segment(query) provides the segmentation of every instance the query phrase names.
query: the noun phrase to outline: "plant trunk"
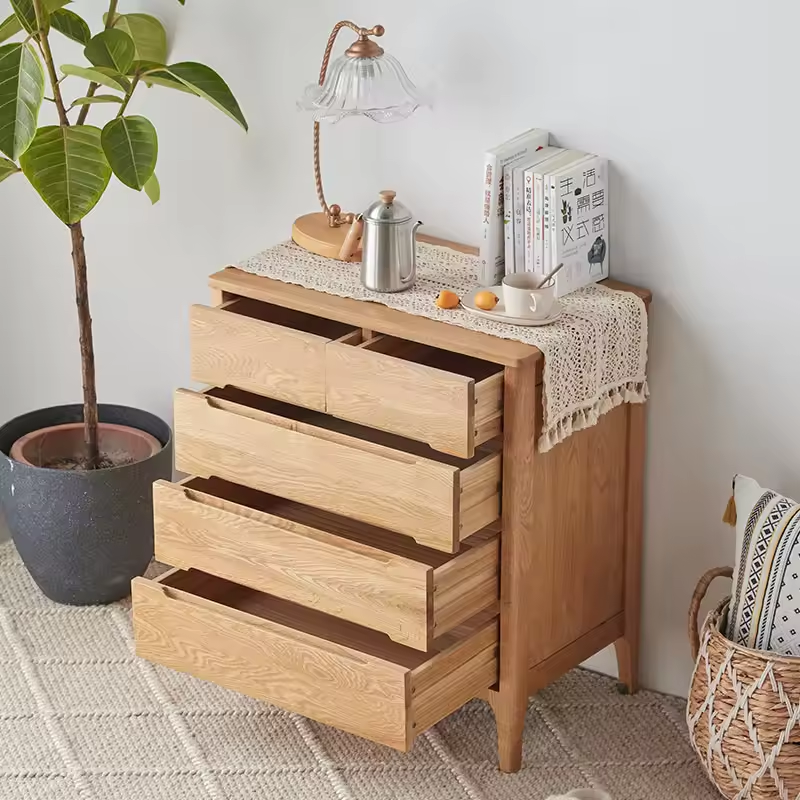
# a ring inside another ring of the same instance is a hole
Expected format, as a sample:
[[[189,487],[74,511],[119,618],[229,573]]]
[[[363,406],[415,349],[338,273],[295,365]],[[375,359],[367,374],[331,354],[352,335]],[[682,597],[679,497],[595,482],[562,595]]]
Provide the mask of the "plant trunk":
[[[92,321],[89,304],[86,260],[81,221],[69,226],[72,240],[72,254],[79,325],[83,392],[84,437],[86,448],[86,468],[95,469],[99,464],[98,433],[98,408],[96,390]]]

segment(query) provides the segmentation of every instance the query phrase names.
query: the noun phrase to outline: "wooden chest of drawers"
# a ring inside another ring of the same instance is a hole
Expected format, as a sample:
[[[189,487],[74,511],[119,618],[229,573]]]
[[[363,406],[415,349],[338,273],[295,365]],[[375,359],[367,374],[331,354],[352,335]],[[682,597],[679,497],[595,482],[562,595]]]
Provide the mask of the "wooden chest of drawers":
[[[622,682],[636,689],[644,417],[643,407],[623,405],[543,456],[534,447],[541,422],[541,353],[535,348],[363,302],[326,295],[229,269],[212,276],[213,306],[193,308],[191,318],[192,378],[212,388],[177,392],[175,406],[176,467],[193,476],[179,483],[155,484],[156,557],[175,568],[157,580],[135,579],[133,590],[135,636],[139,655],[404,751],[416,736],[476,696],[489,700],[497,716],[500,767],[518,770],[527,697],[598,650],[616,641]]]

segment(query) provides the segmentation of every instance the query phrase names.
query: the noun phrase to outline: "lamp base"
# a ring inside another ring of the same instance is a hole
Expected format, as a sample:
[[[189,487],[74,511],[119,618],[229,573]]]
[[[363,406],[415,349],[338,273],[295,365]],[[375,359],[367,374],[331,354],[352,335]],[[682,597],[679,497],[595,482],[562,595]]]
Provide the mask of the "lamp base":
[[[361,250],[346,259],[339,258],[345,239],[350,229],[350,225],[342,225],[338,227],[331,227],[325,214],[321,212],[317,212],[304,215],[295,220],[292,230],[292,238],[295,243],[309,251],[328,258],[352,262],[361,261]]]

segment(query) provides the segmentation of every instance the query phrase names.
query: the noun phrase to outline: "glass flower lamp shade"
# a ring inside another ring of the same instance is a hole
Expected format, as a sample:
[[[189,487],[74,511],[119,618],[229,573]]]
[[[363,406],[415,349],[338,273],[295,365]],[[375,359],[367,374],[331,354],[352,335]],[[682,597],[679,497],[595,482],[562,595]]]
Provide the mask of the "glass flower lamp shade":
[[[399,61],[386,52],[374,57],[351,57],[345,54],[331,63],[324,85],[310,84],[298,105],[301,109],[310,112],[315,120],[336,122],[348,116],[366,116],[376,122],[385,123],[400,121],[407,118],[424,103],[417,89],[409,79]]]
[[[318,83],[308,86],[298,104],[299,108],[310,113],[314,121],[314,170],[317,193],[322,211],[302,216],[294,222],[292,237],[295,242],[306,249],[324,256],[356,261],[360,256],[353,244],[360,237],[360,220],[357,214],[343,212],[338,204],[328,205],[323,190],[320,163],[320,120],[336,122],[350,116],[364,116],[381,123],[396,122],[407,118],[419,107],[426,104],[421,94],[408,77],[398,60],[385,52],[372,38],[383,36],[384,28],[378,25],[370,29],[360,28],[348,21],[343,21],[334,26],[324,54]],[[331,51],[341,28],[349,28],[359,35],[342,56],[330,63]]]

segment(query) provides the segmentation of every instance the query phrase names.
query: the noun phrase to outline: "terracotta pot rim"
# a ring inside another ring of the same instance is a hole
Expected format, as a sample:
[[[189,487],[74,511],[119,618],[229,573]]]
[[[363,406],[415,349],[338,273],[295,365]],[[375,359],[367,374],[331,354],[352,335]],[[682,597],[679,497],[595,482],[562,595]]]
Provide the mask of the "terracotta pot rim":
[[[65,431],[70,431],[83,428],[83,422],[71,422],[49,426],[31,431],[15,441],[8,454],[9,458],[26,466],[49,471],[65,472],[54,468],[41,466],[33,463],[23,456],[26,445],[38,438],[54,433]],[[93,472],[107,472],[132,466],[147,460],[162,450],[163,446],[159,439],[146,431],[135,427],[116,423],[98,422],[99,431],[114,431],[123,432],[149,444],[150,452],[148,456],[128,463],[93,471],[75,471],[79,474],[87,474]]]

